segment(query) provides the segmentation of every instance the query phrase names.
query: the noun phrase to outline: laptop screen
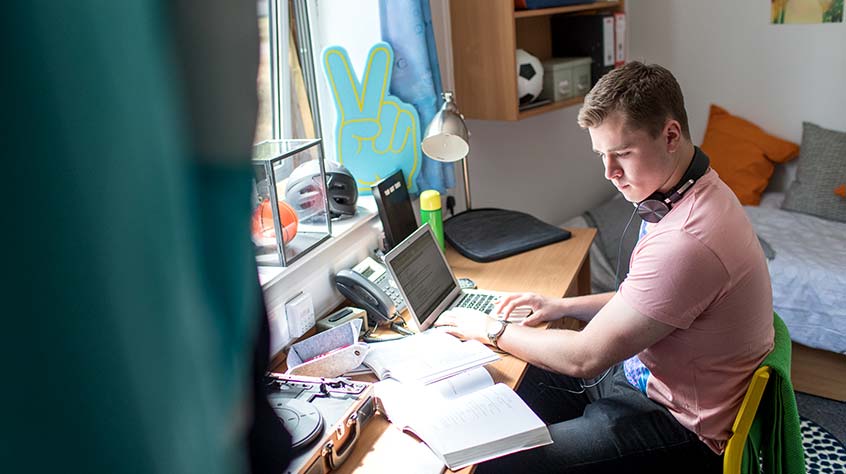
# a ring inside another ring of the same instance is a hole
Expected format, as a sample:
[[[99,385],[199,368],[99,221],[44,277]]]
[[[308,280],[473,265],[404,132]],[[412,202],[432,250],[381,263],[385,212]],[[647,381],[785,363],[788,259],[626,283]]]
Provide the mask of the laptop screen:
[[[424,225],[387,255],[385,259],[397,285],[403,292],[407,306],[419,325],[423,326],[425,321],[452,292],[460,290],[428,225]]]

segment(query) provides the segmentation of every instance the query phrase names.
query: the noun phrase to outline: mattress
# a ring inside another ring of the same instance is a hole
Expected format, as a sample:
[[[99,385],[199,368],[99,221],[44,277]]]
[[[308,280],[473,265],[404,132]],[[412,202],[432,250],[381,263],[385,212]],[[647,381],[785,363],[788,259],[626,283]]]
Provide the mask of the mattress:
[[[774,308],[785,322],[794,341],[815,348],[846,354],[846,223],[832,221],[800,213],[785,211],[777,207],[781,196],[776,195],[764,200],[761,207],[746,206],[745,210],[758,235],[770,244],[776,256],[768,262],[772,282]]]

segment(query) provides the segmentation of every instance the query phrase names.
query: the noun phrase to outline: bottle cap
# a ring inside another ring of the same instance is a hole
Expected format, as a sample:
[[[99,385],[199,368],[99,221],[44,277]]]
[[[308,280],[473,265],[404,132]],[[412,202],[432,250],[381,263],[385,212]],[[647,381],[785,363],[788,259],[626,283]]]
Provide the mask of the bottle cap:
[[[420,206],[421,210],[428,211],[441,210],[441,204],[440,193],[436,190],[424,190],[420,195]]]

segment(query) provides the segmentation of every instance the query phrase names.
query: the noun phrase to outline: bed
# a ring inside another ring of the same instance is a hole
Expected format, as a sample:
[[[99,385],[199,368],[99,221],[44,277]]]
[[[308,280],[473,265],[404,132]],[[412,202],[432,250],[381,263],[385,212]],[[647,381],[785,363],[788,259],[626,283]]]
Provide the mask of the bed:
[[[810,347],[846,355],[846,223],[824,219],[810,215],[782,210],[780,206],[784,193],[765,193],[760,206],[744,206],[744,208],[759,236],[772,247],[774,258],[768,262],[772,282],[774,308],[786,323],[794,341]]]

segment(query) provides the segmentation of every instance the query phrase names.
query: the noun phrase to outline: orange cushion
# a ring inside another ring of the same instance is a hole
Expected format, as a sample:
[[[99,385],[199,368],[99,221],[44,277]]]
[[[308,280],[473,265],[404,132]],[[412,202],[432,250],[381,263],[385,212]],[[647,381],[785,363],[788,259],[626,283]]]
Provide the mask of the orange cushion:
[[[767,186],[774,170],[774,163],[782,163],[795,158],[798,154],[799,148],[797,144],[779,138],[769,134],[753,123],[732,115],[724,109],[715,105],[711,105],[708,125],[701,148],[711,158],[711,166],[716,170],[720,177],[734,192],[743,205],[758,205],[763,191]]]

